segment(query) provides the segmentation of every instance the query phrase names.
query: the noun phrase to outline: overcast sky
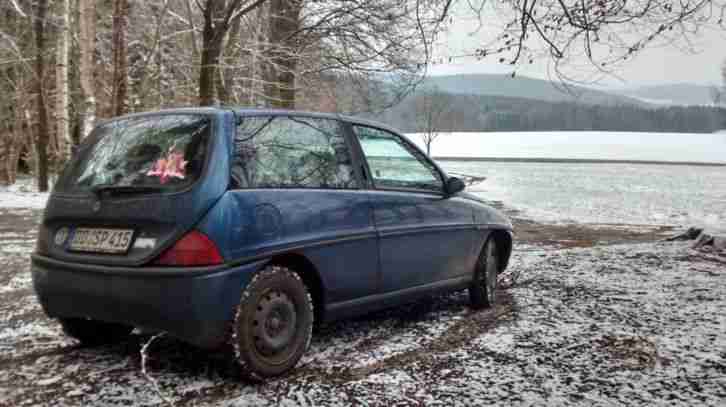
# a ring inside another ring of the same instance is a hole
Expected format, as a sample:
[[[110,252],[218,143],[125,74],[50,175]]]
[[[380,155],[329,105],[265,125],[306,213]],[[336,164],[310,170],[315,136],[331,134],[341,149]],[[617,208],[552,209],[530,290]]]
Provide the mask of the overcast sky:
[[[726,57],[726,34],[722,31],[709,31],[703,33],[693,44],[696,54],[686,53],[673,47],[666,47],[647,49],[621,67],[616,72],[620,79],[613,77],[606,78],[597,84],[603,87],[634,87],[644,85],[671,83],[721,84],[720,67]],[[448,61],[450,56],[454,56],[454,63],[437,63],[428,70],[431,75],[442,75],[464,73],[512,73],[512,66],[499,64],[492,59],[478,60],[472,57],[459,57],[471,53],[477,46],[491,40],[500,29],[496,18],[485,18],[488,24],[475,32],[479,21],[460,10],[454,13],[454,23],[440,38],[434,52],[437,60]],[[530,65],[518,67],[517,74],[546,79],[551,77],[548,73],[548,61],[542,60]]]

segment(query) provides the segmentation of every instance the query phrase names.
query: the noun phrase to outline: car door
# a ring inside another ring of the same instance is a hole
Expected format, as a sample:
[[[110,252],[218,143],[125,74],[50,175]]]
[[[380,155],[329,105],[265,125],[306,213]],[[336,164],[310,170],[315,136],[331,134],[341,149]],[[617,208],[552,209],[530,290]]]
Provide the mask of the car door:
[[[444,176],[435,164],[404,137],[386,130],[354,123],[353,130],[365,160],[364,169],[371,182],[371,204],[373,208],[375,226],[379,237],[379,255],[381,267],[382,292],[392,292],[421,286],[434,285],[459,284],[464,280],[470,278],[474,243],[473,211],[464,198],[444,195]]]
[[[332,118],[290,114],[262,114],[253,116],[241,114],[233,143],[230,190],[225,199],[231,199],[226,216],[235,217],[223,223],[236,226],[229,229],[229,257],[233,259],[246,259],[285,254],[303,255],[318,272],[324,288],[326,303],[336,303],[373,295],[379,291],[379,275],[377,237],[373,223],[368,193],[360,184],[358,174],[350,153],[351,140],[339,121]]]

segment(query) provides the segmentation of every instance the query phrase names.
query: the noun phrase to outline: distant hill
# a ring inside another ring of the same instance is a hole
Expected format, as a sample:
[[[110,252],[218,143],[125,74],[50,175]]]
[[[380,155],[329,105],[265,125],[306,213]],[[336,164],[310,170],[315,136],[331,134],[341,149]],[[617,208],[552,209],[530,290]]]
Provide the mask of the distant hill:
[[[611,93],[580,86],[568,85],[566,88],[562,85],[554,82],[522,76],[518,76],[490,74],[462,74],[464,75],[441,76],[433,76],[426,79],[422,86],[435,86],[448,93],[455,94],[497,96],[511,97],[553,102],[578,103],[592,105],[618,106],[622,105],[644,107],[649,107],[648,103],[641,100],[620,94]]]
[[[440,95],[446,110],[441,117],[438,126],[440,131],[474,132],[491,131],[601,131],[646,132],[711,133],[726,127],[726,109],[707,106],[659,106],[646,108],[630,105],[605,105],[568,102],[559,102],[503,96],[444,93]],[[366,114],[361,116],[376,119],[405,132],[416,132],[422,130],[420,116],[416,111],[422,104],[417,102],[421,97],[418,91],[391,108],[376,114]]]
[[[627,89],[617,92],[625,96],[637,98],[650,103],[665,105],[712,105],[711,91],[709,86],[694,84],[680,83],[682,84],[673,84],[639,87],[632,89]]]

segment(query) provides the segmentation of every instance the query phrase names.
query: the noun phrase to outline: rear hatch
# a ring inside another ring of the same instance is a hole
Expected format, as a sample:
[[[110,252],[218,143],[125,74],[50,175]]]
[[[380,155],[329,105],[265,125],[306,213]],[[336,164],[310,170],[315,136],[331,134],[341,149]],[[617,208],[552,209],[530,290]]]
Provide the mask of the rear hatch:
[[[157,257],[197,223],[226,190],[229,174],[222,134],[225,120],[230,120],[226,114],[192,113],[183,112],[129,116],[98,126],[84,142],[78,152],[59,177],[47,205],[38,241],[38,253],[61,260],[84,263],[125,266],[142,265]]]

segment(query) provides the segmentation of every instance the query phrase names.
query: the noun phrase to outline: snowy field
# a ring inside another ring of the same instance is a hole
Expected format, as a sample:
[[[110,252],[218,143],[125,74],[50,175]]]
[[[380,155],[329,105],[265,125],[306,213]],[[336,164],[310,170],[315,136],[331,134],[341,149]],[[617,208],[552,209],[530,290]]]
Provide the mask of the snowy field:
[[[64,337],[56,323],[45,317],[35,300],[28,269],[39,210],[0,208],[0,294],[0,406],[164,406],[366,405],[379,406],[406,405],[600,405],[644,405],[723,406],[726,389],[726,256],[691,251],[685,243],[654,243],[559,250],[550,246],[517,246],[509,269],[522,275],[516,286],[502,291],[495,309],[476,312],[467,308],[467,296],[462,292],[323,327],[315,334],[311,349],[293,374],[262,384],[244,383],[228,353],[201,351],[164,336],[149,347],[148,372],[160,384],[161,395],[141,372],[140,348],[150,337],[136,334],[118,345],[82,349],[74,340]]]
[[[726,133],[722,132],[709,134],[681,133],[606,132],[591,131],[545,131],[541,132],[467,132],[443,133],[432,143],[432,155],[442,157],[488,157],[602,159],[654,161],[674,161],[715,162],[726,163]],[[411,140],[423,148],[423,144],[419,135],[414,133],[408,135]]]
[[[715,232],[726,233],[726,167],[680,166],[644,164],[600,164],[440,161],[441,165],[449,172],[485,177],[485,181],[466,189],[490,201],[500,201],[520,211],[528,218],[548,223],[557,222],[628,224],[633,225],[665,225],[683,228],[693,226],[703,227]]]

